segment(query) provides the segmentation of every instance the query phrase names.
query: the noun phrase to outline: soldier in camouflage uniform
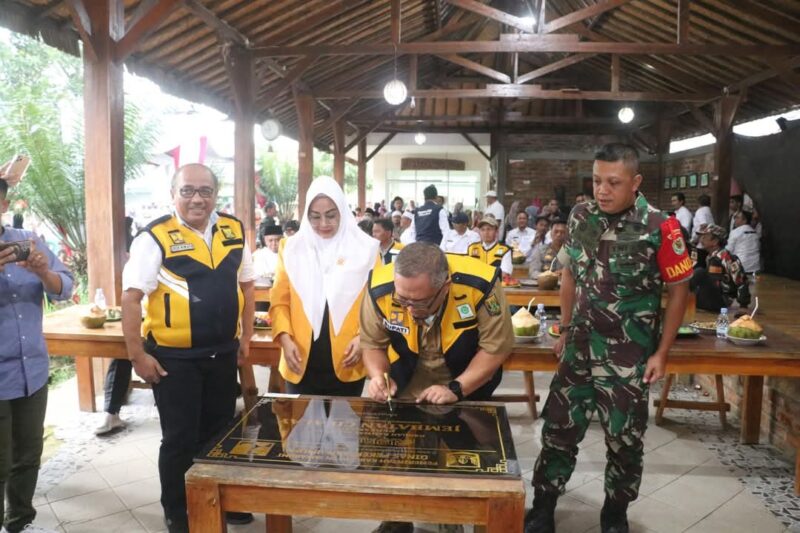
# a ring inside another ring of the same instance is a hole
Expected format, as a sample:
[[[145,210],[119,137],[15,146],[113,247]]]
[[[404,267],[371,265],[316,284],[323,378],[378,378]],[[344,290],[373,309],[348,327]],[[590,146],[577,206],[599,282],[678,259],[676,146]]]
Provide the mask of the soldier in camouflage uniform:
[[[690,287],[696,294],[698,308],[715,312],[719,312],[722,307],[730,307],[735,298],[742,307],[748,307],[751,298],[746,274],[739,258],[732,254],[724,247],[726,243],[726,232],[724,228],[714,224],[708,224],[700,228],[697,232],[700,241],[708,254],[705,268],[700,267],[695,268]]]
[[[534,503],[525,520],[525,533],[554,532],[554,512],[558,496],[562,494],[575,466],[578,446],[596,410],[606,436],[608,462],[605,477],[606,500],[600,515],[602,532],[628,532],[627,505],[637,498],[642,471],[643,439],[648,415],[648,385],[664,376],[667,354],[682,319],[688,293],[688,282],[692,269],[678,221],[653,208],[638,191],[642,178],[638,171],[638,154],[634,148],[623,144],[609,144],[596,153],[593,174],[595,200],[580,204],[572,210],[568,224],[569,238],[557,257],[564,266],[561,289],[562,336],[554,349],[560,360],[543,412],[542,449],[533,471]],[[669,301],[664,315],[663,334],[659,340],[659,318],[662,284],[668,283]]]

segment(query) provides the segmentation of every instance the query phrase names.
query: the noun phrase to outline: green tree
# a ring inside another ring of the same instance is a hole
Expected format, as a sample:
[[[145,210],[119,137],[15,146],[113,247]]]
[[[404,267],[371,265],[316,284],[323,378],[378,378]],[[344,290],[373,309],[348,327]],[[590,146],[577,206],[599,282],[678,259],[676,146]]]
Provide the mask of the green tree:
[[[260,176],[257,188],[260,194],[275,202],[282,217],[290,218],[296,209],[298,189],[298,176],[297,165],[289,161],[278,158],[274,152],[265,152],[260,159]]]
[[[46,224],[75,253],[71,269],[83,280],[86,275],[86,254],[84,160],[82,97],[82,64],[80,60],[24,36],[13,35],[10,44],[0,43],[0,124],[0,161],[7,161],[14,153],[25,153],[31,156],[31,164],[23,181],[12,193],[11,200],[23,199],[28,204],[30,211]],[[143,119],[140,108],[132,102],[125,102],[125,180],[135,177],[141,173],[157,137],[156,124]],[[77,117],[65,126],[62,119],[71,112]]]

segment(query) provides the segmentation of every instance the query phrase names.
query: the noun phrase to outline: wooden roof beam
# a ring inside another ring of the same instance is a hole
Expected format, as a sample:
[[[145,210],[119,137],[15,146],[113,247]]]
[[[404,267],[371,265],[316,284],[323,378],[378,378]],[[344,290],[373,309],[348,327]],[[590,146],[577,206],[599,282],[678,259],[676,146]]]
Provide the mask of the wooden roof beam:
[[[491,161],[491,158],[469,134],[465,132],[462,132],[461,135],[481,154],[487,161]]]
[[[620,90],[621,74],[620,56],[614,53],[611,57],[611,77],[610,90],[613,92],[617,92]]]
[[[318,56],[312,55],[303,58],[290,70],[276,86],[269,91],[269,96],[267,100],[263,105],[268,107],[287,89],[296,81],[298,81],[304,72],[309,69],[318,58]]]
[[[749,19],[756,18],[774,27],[788,30],[795,35],[800,35],[800,24],[794,20],[786,16],[761,5],[761,3],[747,0],[724,0],[724,3],[732,7],[737,11],[743,14],[745,18]]]
[[[523,84],[529,81],[533,80],[575,64],[595,56],[597,54],[575,54],[567,57],[544,66],[540,67],[518,77],[517,82],[519,84]]]
[[[560,17],[548,23],[544,26],[544,33],[548,34],[589,18],[594,17],[628,3],[632,0],[600,0],[596,3]]]
[[[800,44],[773,45],[765,44],[690,44],[639,42],[578,42],[572,39],[565,39],[563,35],[547,35],[541,36],[513,34],[514,40],[488,41],[466,41],[408,42],[399,44],[396,48],[390,43],[355,43],[340,45],[266,46],[252,48],[257,57],[301,56],[310,55],[380,55],[409,54],[430,54],[435,55],[473,53],[537,53],[541,52],[582,53],[600,53],[634,55],[703,55],[726,56],[792,56],[800,54]]]
[[[96,62],[98,57],[95,48],[92,31],[91,20],[83,0],[68,0],[67,3],[71,18],[76,29],[83,44],[84,53],[89,56],[91,60]]]
[[[197,0],[184,0],[184,5],[188,10],[214,30],[225,40],[231,41],[246,47],[250,46],[249,39],[225,21],[217,17],[215,13],[206,7]]]
[[[125,35],[116,43],[114,51],[114,60],[118,63],[123,62],[145,38],[158,28],[183,2],[182,0],[147,0],[141,2],[134,13],[126,28]]]
[[[690,14],[689,5],[689,0],[678,0],[677,11],[677,34],[676,39],[677,43],[682,44],[689,42]]]
[[[461,9],[473,12],[506,25],[514,27],[528,33],[534,32],[534,25],[520,17],[508,13],[474,0],[444,0],[447,2]]]
[[[342,118],[347,113],[355,107],[360,101],[358,98],[353,98],[341,104],[330,109],[330,116],[319,125],[314,128],[315,136],[327,130],[334,123]]]
[[[511,83],[511,79],[510,76],[479,63],[455,54],[450,54],[446,55],[436,55],[445,60],[463,67],[503,83]]]
[[[716,97],[717,92],[680,93],[621,91],[617,92],[607,91],[583,91],[575,89],[547,90],[537,86],[509,84],[487,84],[485,88],[475,89],[427,89],[410,91],[409,96],[420,98],[519,98],[565,100],[644,101],[683,102],[706,102]],[[364,90],[360,91],[347,90],[343,91],[314,91],[314,97],[320,99],[345,99],[355,97],[370,99],[378,99],[383,98],[382,90]]]
[[[397,135],[393,132],[388,134],[366,158],[365,161],[368,162],[386,145]]]
[[[401,25],[402,21],[401,10],[401,0],[391,0],[391,33],[392,43],[397,44],[401,43]]]
[[[797,62],[796,60],[794,67],[791,62],[786,62],[777,60],[770,58],[765,58],[764,61],[777,72],[779,76],[795,88],[795,90],[800,91],[800,74],[793,72]]]

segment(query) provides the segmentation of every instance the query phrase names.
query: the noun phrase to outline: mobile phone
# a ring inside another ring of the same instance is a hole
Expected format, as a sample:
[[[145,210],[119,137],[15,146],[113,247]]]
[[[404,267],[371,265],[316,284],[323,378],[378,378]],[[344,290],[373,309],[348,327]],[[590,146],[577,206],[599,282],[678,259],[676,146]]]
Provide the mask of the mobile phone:
[[[4,179],[8,182],[9,186],[16,186],[21,181],[31,162],[30,156],[18,154],[11,159],[5,173]]]
[[[13,248],[14,250],[15,261],[24,261],[28,259],[30,255],[31,247],[31,241],[15,241],[11,242],[0,242],[0,252],[8,248]]]

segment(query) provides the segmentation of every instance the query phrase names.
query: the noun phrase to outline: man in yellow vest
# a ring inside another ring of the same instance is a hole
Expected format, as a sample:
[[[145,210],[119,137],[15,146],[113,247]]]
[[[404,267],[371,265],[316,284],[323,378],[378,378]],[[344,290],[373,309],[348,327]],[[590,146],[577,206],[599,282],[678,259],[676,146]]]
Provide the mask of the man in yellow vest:
[[[368,393],[375,400],[386,401],[389,395],[403,399],[415,399],[421,403],[449,404],[463,400],[488,400],[500,382],[502,375],[502,365],[513,348],[513,329],[497,269],[468,257],[443,253],[437,246],[427,243],[412,243],[401,250],[394,262],[373,270],[368,285],[369,296],[363,299],[360,316],[361,344],[364,365],[369,376]],[[414,531],[412,523],[384,522],[376,531],[383,533],[401,533]],[[384,372],[389,374],[389,391],[384,378]]]
[[[184,476],[204,444],[230,422],[235,411],[237,359],[247,357],[253,330],[254,301],[253,290],[255,276],[250,252],[244,240],[244,227],[238,219],[215,211],[219,181],[211,170],[200,164],[189,164],[178,169],[172,180],[173,213],[154,220],[133,241],[128,262],[123,272],[122,325],[129,357],[137,374],[152,385],[162,430],[159,464],[162,504],[169,533],[188,533]],[[227,513],[228,523],[248,523],[253,517],[246,513]],[[146,295],[147,299],[144,323],[141,304]]]
[[[468,247],[467,255],[490,265],[498,268],[503,275],[510,276],[513,271],[511,248],[498,242],[498,227],[500,222],[491,215],[485,215],[478,225],[478,231],[481,238],[481,242],[473,243]]]

